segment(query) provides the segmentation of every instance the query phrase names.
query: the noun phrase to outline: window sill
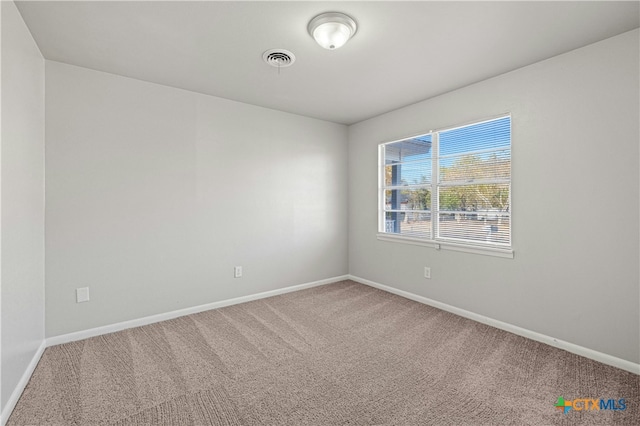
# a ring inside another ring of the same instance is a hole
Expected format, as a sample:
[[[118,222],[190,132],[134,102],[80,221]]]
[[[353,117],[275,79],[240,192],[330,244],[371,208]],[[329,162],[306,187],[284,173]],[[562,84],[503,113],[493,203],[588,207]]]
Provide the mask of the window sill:
[[[399,243],[429,247],[439,250],[442,249],[462,252],[490,256],[514,259],[514,251],[510,248],[488,247],[478,246],[440,241],[428,240],[404,236],[400,236],[386,233],[377,233],[377,240]]]

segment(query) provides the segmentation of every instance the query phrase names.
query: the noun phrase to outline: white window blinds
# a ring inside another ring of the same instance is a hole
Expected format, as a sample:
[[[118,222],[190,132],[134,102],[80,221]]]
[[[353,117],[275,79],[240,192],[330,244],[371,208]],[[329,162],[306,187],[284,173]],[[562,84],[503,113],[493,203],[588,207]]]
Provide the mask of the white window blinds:
[[[379,232],[433,241],[448,241],[465,244],[505,247],[511,247],[511,116],[506,116],[460,127],[443,130],[404,140],[383,144],[380,148],[380,199]]]

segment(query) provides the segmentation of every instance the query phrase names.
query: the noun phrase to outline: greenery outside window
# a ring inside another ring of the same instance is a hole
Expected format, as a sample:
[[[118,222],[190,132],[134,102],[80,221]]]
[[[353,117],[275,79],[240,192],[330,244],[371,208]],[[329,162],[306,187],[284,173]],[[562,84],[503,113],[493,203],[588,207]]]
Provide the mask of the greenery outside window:
[[[379,236],[427,243],[439,248],[471,247],[492,249],[497,252],[511,253],[511,116],[504,116],[497,118],[458,127],[435,131],[419,136],[380,145],[379,200]]]

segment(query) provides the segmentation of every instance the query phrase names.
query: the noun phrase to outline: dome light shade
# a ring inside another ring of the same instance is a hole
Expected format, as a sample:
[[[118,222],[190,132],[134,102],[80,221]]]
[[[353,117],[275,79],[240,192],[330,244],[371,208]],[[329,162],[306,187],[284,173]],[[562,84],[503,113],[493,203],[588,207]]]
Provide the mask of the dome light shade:
[[[357,26],[355,21],[350,17],[344,14],[337,12],[326,12],[315,17],[309,22],[308,29],[309,34],[313,37],[320,46],[326,49],[333,50],[342,46],[357,32]]]

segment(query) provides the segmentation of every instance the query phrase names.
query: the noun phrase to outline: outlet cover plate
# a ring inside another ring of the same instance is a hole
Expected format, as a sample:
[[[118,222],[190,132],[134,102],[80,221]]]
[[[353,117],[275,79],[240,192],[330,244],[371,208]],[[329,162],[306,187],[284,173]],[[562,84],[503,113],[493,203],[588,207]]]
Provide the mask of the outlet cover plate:
[[[76,295],[77,303],[88,302],[89,300],[89,290],[88,286],[83,288],[77,288],[76,291]]]
[[[242,277],[242,266],[238,266],[234,267],[234,278],[238,278]]]

